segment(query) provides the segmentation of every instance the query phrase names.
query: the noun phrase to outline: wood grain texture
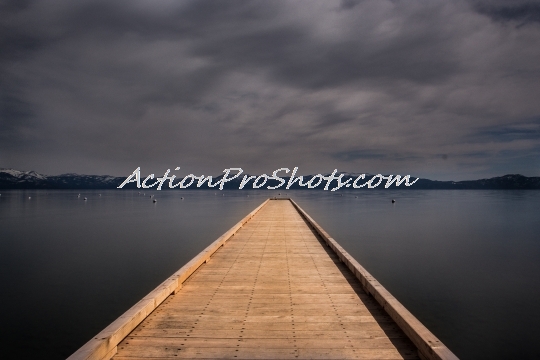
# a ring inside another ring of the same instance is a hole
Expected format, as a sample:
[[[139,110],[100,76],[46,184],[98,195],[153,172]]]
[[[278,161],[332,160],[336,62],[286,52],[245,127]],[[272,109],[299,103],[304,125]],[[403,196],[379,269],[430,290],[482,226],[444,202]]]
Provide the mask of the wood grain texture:
[[[271,200],[248,222],[189,277],[183,282],[181,290],[169,296],[124,339],[117,345],[117,352],[113,359],[167,359],[174,358],[221,359],[419,359],[417,348],[373,297],[364,292],[362,284],[339,258],[309,226],[291,202]]]

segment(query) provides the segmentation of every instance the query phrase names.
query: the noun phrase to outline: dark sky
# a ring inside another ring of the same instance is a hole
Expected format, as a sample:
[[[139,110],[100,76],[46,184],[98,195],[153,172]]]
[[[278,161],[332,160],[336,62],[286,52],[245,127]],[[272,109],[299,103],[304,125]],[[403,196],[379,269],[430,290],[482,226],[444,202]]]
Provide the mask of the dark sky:
[[[437,179],[471,179],[514,173],[540,177],[540,2],[527,0],[462,0],[444,1],[388,0],[204,1],[73,0],[57,1],[0,0],[0,167],[54,174],[69,172],[126,176],[140,165],[143,173],[162,173],[168,168],[183,167],[180,172],[217,175],[225,168],[241,167],[248,173],[270,172],[281,167],[300,167],[299,173],[342,171],[413,175]]]

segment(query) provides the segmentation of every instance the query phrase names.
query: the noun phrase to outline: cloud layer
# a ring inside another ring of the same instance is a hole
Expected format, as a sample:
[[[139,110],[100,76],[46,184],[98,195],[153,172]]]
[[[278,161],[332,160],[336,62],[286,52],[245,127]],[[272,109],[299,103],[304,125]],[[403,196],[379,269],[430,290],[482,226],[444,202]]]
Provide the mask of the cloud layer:
[[[540,176],[540,3],[526,0],[408,2],[395,0],[291,1],[16,1],[0,1],[0,167],[12,167],[52,174],[69,171],[126,176],[140,165],[144,172],[160,172],[180,165],[187,172],[218,174],[226,167],[242,167],[249,173],[270,172],[278,168],[299,166],[302,173],[338,170],[359,172],[406,173],[440,179],[462,179],[513,173]]]

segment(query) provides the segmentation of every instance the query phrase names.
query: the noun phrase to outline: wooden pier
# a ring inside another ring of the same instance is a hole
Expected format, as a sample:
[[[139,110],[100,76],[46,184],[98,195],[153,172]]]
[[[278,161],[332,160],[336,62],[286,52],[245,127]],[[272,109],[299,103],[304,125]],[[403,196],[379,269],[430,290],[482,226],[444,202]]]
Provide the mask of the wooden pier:
[[[187,358],[194,359],[458,359],[295,203],[288,199],[274,200],[270,198],[119,318],[72,355],[69,359],[115,359],[119,360]]]

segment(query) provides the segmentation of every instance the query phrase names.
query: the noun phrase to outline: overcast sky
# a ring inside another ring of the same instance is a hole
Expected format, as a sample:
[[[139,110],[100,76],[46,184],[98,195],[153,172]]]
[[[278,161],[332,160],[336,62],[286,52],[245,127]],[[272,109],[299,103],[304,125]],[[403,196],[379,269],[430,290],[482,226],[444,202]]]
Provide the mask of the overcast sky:
[[[267,173],[282,167],[299,167],[299,174],[340,171],[413,175],[431,178],[461,180],[516,173],[540,177],[540,2],[527,0],[489,0],[421,1],[417,0],[177,1],[94,1],[0,0],[0,167],[54,174],[69,172],[126,176],[140,165],[143,174],[181,167],[178,175],[190,173],[218,176],[224,168],[241,167],[248,173]]]

